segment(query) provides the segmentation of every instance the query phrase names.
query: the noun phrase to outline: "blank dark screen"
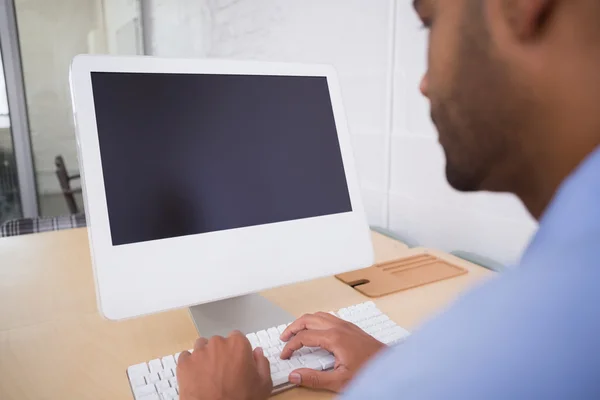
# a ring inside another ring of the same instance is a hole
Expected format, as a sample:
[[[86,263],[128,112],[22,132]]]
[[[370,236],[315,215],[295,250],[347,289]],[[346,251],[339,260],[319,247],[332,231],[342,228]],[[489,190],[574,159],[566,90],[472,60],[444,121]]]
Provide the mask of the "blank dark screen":
[[[127,73],[93,72],[91,76],[112,242],[114,246],[134,243],[348,212],[352,210],[326,77],[271,76],[192,74]]]

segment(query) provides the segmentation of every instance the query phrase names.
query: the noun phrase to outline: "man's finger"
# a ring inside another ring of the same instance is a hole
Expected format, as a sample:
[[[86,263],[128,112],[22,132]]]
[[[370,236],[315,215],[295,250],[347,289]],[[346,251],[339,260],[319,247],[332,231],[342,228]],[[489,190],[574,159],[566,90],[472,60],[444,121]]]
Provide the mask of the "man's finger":
[[[252,347],[249,340],[247,338],[243,333],[237,330],[231,332],[227,340],[231,340],[243,347],[243,351],[248,353],[252,352]]]
[[[314,389],[319,389],[328,390],[334,392],[339,392],[344,384],[345,380],[343,372],[334,370],[335,371],[318,371],[310,369],[299,369],[292,372],[289,377],[290,382],[297,385]]]
[[[270,370],[270,365],[269,360],[265,357],[262,348],[256,348],[253,352],[253,357],[257,366],[258,372],[260,376],[263,381],[272,383],[271,379]]]
[[[205,338],[198,338],[195,342],[194,346],[194,350],[198,350],[205,346],[208,342],[209,341]]]
[[[185,362],[186,359],[191,356],[191,353],[188,351],[182,351],[179,355],[177,362],[178,366]]]
[[[303,347],[320,347],[333,353],[334,352],[330,344],[332,343],[331,338],[333,334],[333,330],[306,330],[300,332],[290,339],[284,348],[281,353],[281,359],[289,359],[294,351],[301,349]]]
[[[333,325],[332,321],[316,315],[308,314],[298,319],[288,326],[281,335],[280,339],[286,343],[292,337],[302,331],[307,330],[321,330],[330,329]]]

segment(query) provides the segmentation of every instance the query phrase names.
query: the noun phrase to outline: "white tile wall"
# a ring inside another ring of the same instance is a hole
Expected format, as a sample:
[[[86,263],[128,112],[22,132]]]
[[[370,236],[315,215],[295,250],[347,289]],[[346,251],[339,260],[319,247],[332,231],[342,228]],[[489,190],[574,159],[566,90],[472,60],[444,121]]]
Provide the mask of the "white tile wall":
[[[395,24],[395,51],[394,74],[394,105],[393,122],[394,134],[401,134],[408,133],[412,135],[422,135],[430,137],[437,137],[437,133],[429,117],[430,110],[428,102],[418,91],[419,82],[426,69],[427,57],[426,43],[428,34],[426,30],[421,29],[421,23],[412,9],[412,2],[408,1],[397,0],[397,4]]]
[[[333,64],[339,73],[367,215],[373,225],[388,227],[425,245],[449,251],[458,249],[476,252],[506,263],[515,261],[537,226],[516,199],[510,195],[474,194],[459,194],[449,187],[444,176],[444,154],[437,141],[437,134],[430,120],[428,103],[418,92],[419,81],[426,68],[426,31],[419,29],[420,23],[412,10],[410,0],[150,0],[152,21],[152,46],[154,54],[169,56],[236,58]]]
[[[144,21],[144,29],[148,31],[144,37],[150,38],[150,47],[152,54],[167,57],[180,57],[184,58],[205,57],[208,51],[211,40],[211,32],[212,22],[210,10],[206,1],[200,0],[145,0],[145,6],[148,10],[149,19]]]
[[[478,253],[494,259],[509,266],[514,264],[519,259],[524,246],[526,246],[536,228],[535,223],[527,219],[508,218],[463,206],[446,206],[438,200],[432,201],[409,197],[392,191],[389,198],[393,210],[390,220],[390,228],[405,236],[417,239],[420,244],[443,249],[447,251],[462,250]]]
[[[363,187],[362,190],[362,197],[364,208],[370,224],[374,226],[384,227],[387,226],[387,219],[385,211],[387,209],[388,193],[384,190],[375,188]]]

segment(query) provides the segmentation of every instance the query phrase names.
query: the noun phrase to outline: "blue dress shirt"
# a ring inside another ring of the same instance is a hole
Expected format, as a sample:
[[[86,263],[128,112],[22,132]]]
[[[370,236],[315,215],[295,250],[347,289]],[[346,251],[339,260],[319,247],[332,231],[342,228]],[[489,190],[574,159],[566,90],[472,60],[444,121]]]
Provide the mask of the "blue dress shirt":
[[[525,399],[600,399],[600,149],[597,149],[561,186],[540,222],[540,228],[525,253],[519,267],[463,296],[453,307],[415,332],[405,343],[380,355],[361,373],[343,397],[347,400],[384,399],[496,399],[500,400]]]

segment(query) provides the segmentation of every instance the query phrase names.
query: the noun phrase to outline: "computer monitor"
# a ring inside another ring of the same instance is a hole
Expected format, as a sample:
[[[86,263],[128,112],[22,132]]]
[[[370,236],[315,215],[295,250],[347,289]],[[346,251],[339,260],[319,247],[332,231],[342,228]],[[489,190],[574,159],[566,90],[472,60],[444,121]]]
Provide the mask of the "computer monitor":
[[[329,66],[210,60],[184,60],[144,57],[76,56],[70,75],[83,190],[99,309],[108,319],[119,319],[233,298],[271,288],[369,266],[373,261],[372,245],[359,190],[351,145],[336,74]]]

